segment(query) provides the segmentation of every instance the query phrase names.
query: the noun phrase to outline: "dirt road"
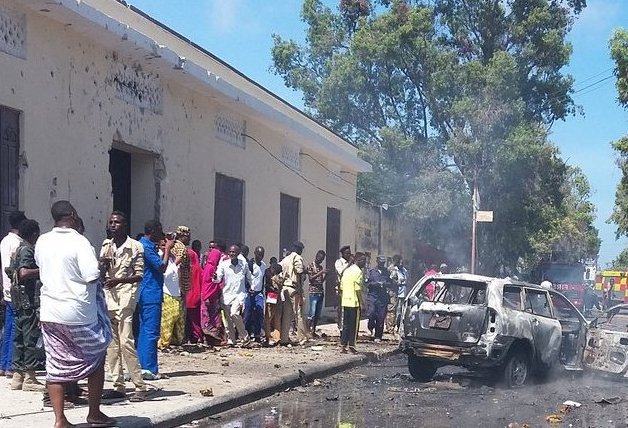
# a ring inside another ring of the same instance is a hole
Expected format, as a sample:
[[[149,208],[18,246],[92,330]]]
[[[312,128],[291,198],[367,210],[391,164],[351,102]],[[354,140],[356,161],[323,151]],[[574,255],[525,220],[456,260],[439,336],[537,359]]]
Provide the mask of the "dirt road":
[[[427,383],[414,382],[407,373],[405,356],[399,355],[381,362],[362,367],[288,391],[250,405],[185,426],[230,428],[267,427],[405,427],[565,427],[628,428],[628,383],[590,376],[563,372],[543,383],[533,383],[522,388],[513,390],[504,389],[488,378],[451,367],[440,369],[434,381]],[[568,399],[582,404],[577,408],[568,408],[562,405]],[[595,402],[605,398],[612,402],[617,396],[621,401],[614,404],[602,404]]]

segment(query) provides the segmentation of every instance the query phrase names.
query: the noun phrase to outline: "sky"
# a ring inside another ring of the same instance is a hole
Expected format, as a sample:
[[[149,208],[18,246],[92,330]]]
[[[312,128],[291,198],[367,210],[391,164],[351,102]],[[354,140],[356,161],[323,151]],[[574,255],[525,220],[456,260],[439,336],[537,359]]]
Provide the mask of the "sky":
[[[615,226],[607,223],[613,208],[615,190],[621,174],[615,162],[616,156],[611,147],[612,142],[628,132],[628,111],[619,106],[612,71],[613,65],[607,44],[615,28],[628,26],[628,0],[588,0],[586,9],[581,14],[568,37],[574,48],[571,61],[564,71],[575,77],[574,98],[582,113],[553,124],[551,138],[570,165],[579,166],[590,181],[592,191],[591,200],[597,208],[596,226],[599,230],[602,243],[599,255],[599,264],[602,268],[628,246],[628,239],[615,240]],[[183,2],[170,2],[151,0],[126,0],[130,3],[203,47],[281,97],[298,107],[303,105],[300,94],[286,87],[281,78],[271,72],[272,33],[300,41],[304,39],[305,26],[300,20],[301,0],[187,0]],[[324,0],[330,7],[335,8],[340,0]]]

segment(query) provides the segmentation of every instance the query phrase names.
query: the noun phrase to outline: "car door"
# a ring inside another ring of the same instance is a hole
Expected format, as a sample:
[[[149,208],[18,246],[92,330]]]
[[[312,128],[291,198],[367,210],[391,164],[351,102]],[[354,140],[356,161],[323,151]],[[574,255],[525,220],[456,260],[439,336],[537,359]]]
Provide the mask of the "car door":
[[[550,294],[552,303],[554,316],[560,322],[562,339],[560,353],[560,362],[567,370],[578,370],[582,368],[582,358],[586,341],[587,322],[584,317],[566,296],[551,289]]]
[[[552,309],[548,291],[539,289],[525,288],[525,302],[524,300],[525,312],[532,314],[529,318],[534,342],[535,356],[538,362],[548,366],[552,366],[559,356],[562,338],[561,333],[561,326],[559,321],[553,317]]]
[[[594,323],[587,325],[586,340],[582,360],[582,364],[585,369],[604,372],[628,378],[628,332],[620,331],[609,328],[601,328]]]

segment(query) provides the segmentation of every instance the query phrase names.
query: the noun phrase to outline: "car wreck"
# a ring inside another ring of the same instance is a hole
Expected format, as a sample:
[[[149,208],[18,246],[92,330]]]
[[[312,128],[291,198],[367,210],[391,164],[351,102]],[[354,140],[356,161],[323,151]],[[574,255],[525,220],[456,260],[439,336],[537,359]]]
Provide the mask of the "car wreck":
[[[499,370],[506,386],[515,387],[523,385],[531,375],[543,375],[560,365],[567,370],[592,370],[628,379],[628,332],[599,321],[588,322],[576,307],[558,291],[519,281],[466,274],[452,274],[439,276],[425,277],[418,281],[408,294],[404,302],[400,332],[400,349],[408,355],[408,369],[416,380],[427,381],[432,378],[438,368],[447,365],[459,365],[471,370],[484,369]]]

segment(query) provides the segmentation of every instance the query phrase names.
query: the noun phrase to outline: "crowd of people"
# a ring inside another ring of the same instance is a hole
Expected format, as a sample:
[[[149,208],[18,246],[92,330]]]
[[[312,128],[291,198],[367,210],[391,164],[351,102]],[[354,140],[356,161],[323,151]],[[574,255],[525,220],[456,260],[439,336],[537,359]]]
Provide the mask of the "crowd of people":
[[[297,241],[281,260],[273,257],[266,263],[264,247],[258,245],[249,259],[249,247],[240,243],[227,244],[219,239],[210,241],[208,250],[202,254],[200,240],[191,241],[190,227],[178,226],[174,232],[164,233],[162,224],[156,220],[146,222],[143,233],[134,239],[129,236],[128,217],[121,211],[113,211],[108,219],[107,234],[98,254],[84,235],[83,222],[69,201],[57,201],[51,207],[54,229],[40,236],[39,224],[18,211],[9,216],[11,230],[0,242],[0,255],[5,316],[0,355],[0,374],[11,378],[12,390],[42,391],[55,413],[56,427],[69,425],[64,413],[64,401],[81,396],[76,381],[88,378],[88,422],[104,425],[116,423],[100,411],[100,398],[126,398],[125,371],[136,388],[129,401],[144,401],[147,381],[168,377],[159,370],[158,354],[187,343],[208,346],[301,346],[316,337],[323,306],[326,281],[333,276],[338,294],[338,326],[341,331],[341,352],[356,352],[356,342],[361,309],[366,308],[373,340],[380,343],[385,329],[392,333],[399,327],[401,302],[405,296],[408,273],[400,256],[394,256],[391,265],[386,267],[387,257],[377,256],[377,267],[365,272],[366,254],[359,252],[352,254],[349,246],[340,247],[333,275],[324,267],[325,251],[318,250],[312,263],[306,264],[303,258],[304,243]],[[106,366],[113,381],[113,389],[102,394]],[[46,386],[37,380],[35,373],[43,364],[45,354]]]

